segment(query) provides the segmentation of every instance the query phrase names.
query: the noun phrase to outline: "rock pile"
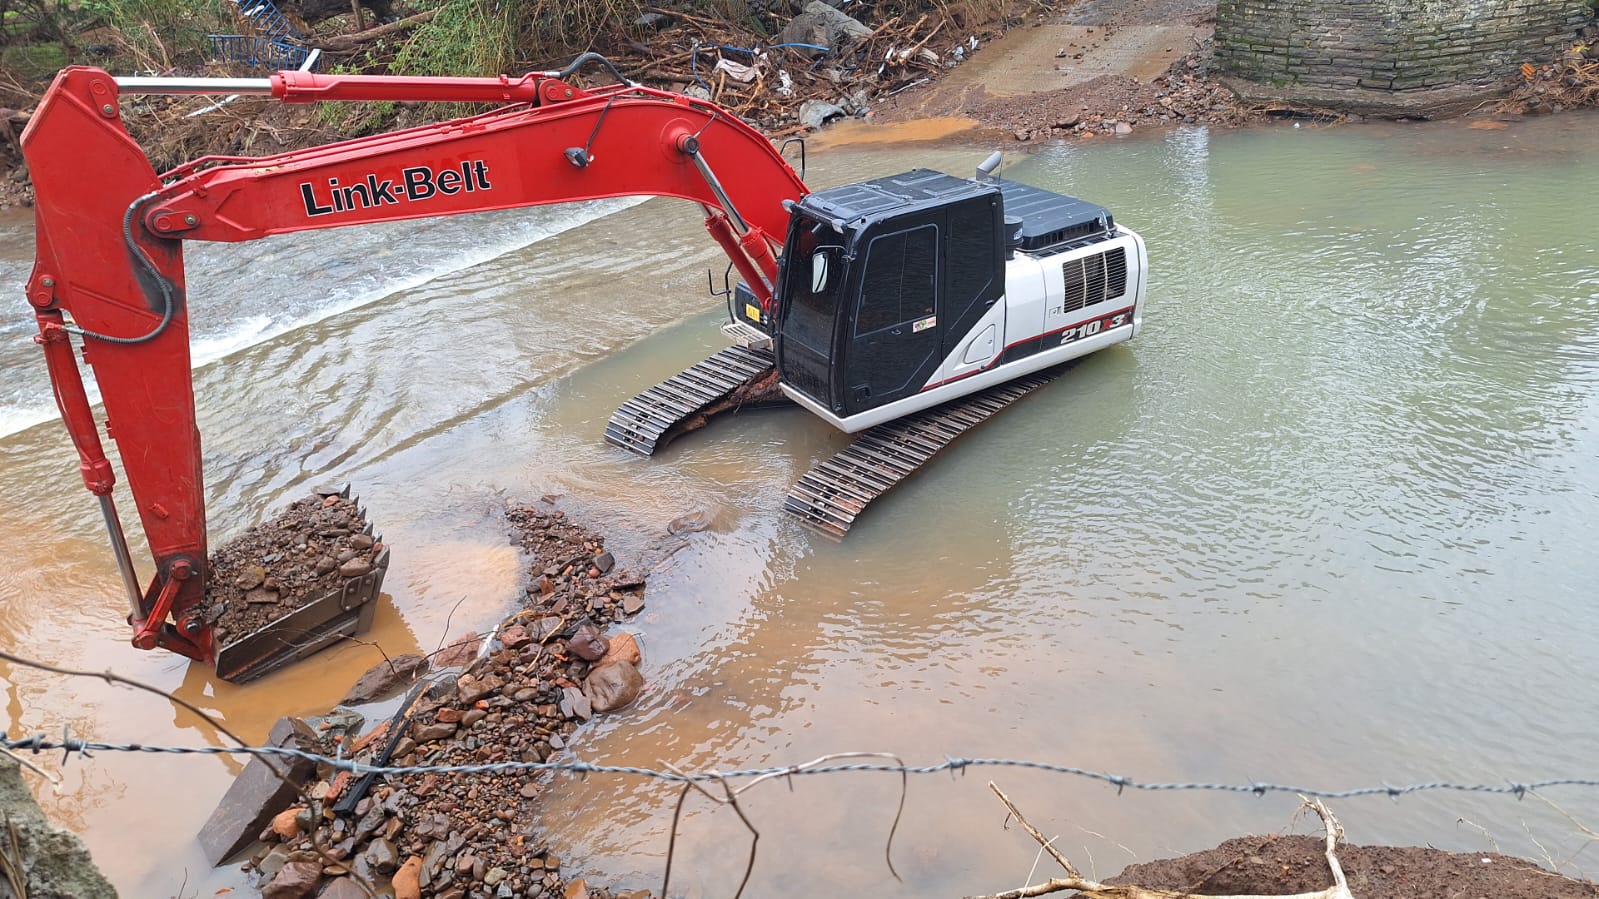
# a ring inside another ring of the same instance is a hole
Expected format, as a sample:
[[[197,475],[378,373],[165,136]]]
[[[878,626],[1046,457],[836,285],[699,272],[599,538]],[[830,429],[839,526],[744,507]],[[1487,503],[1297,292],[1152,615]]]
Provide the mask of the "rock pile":
[[[337,492],[323,492],[292,502],[281,515],[257,525],[212,552],[203,613],[224,645],[250,633],[339,588],[344,580],[369,574],[384,549],[371,530],[357,502]]]
[[[583,529],[545,502],[541,507],[509,509],[508,516],[532,560],[526,607],[499,627],[487,650],[461,669],[434,669],[400,715],[346,744],[344,754],[375,765],[430,766],[547,761],[566,750],[583,721],[631,703],[643,686],[638,645],[629,633],[606,635],[606,625],[643,609],[644,576],[618,566],[599,535]],[[649,891],[619,892],[562,877],[560,860],[539,836],[535,810],[544,785],[536,775],[521,771],[458,775],[427,773],[387,777],[368,784],[325,770],[305,788],[298,803],[275,817],[253,862],[267,899],[364,896],[351,874],[374,886],[390,881],[396,898],[485,899],[556,897],[563,899],[644,899]]]

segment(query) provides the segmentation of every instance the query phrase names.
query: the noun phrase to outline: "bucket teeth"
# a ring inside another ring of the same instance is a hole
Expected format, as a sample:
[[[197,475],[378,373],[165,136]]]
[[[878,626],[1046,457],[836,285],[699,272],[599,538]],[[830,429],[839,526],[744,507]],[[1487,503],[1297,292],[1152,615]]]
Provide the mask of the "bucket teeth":
[[[865,430],[848,447],[815,467],[796,482],[783,506],[805,526],[827,536],[842,538],[867,505],[918,469],[961,434],[1028,393],[1054,379],[1058,369],[1021,377],[991,389]]]

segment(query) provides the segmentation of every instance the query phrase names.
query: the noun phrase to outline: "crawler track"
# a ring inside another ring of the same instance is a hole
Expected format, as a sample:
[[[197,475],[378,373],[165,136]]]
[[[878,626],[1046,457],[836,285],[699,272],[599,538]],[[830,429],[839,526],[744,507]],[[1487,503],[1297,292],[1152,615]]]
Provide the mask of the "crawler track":
[[[731,346],[626,401],[611,417],[605,432],[607,442],[647,457],[676,436],[675,428],[728,396],[741,386],[758,379],[774,367],[774,357],[770,350]]]
[[[868,504],[900,482],[958,436],[1031,391],[1053,380],[1058,371],[1048,371],[1019,378],[972,396],[951,402],[863,431],[852,444],[806,474],[793,486],[783,506],[806,526],[830,536],[843,537]]]

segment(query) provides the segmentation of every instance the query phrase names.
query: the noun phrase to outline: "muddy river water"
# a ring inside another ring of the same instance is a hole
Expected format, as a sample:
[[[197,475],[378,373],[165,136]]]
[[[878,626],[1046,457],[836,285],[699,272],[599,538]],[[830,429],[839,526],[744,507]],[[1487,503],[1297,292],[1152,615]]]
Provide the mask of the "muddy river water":
[[[1136,341],[1099,353],[973,433],[865,515],[843,544],[814,538],[778,513],[789,484],[846,439],[797,408],[726,420],[644,461],[603,444],[603,423],[620,401],[722,345],[704,272],[723,268],[691,205],[612,202],[190,248],[191,305],[201,366],[195,371],[213,541],[237,532],[319,483],[352,482],[395,552],[373,638],[390,654],[435,648],[447,634],[488,627],[515,606],[522,572],[500,515],[505,501],[556,493],[569,512],[602,528],[624,564],[652,550],[673,517],[703,510],[714,522],[656,572],[639,621],[650,687],[635,707],[583,730],[574,753],[593,762],[702,770],[790,764],[840,750],[891,752],[919,765],[962,755],[1044,760],[1156,781],[1285,782],[1330,789],[1439,780],[1469,783],[1594,776],[1599,564],[1591,532],[1599,513],[1599,117],[1588,113],[1475,130],[1461,123],[1191,131],[1014,153],[1004,175],[1102,202],[1148,239],[1152,263],[1146,329]],[[1141,793],[1023,768],[912,778],[890,874],[882,858],[899,780],[857,773],[765,784],[745,797],[764,838],[748,896],[955,895],[1019,886],[1037,854],[985,789],[993,778],[1089,873],[1290,825],[1295,799],[1210,792]],[[257,740],[278,716],[324,710],[379,654],[352,644],[249,687],[228,686],[178,657],[131,649],[113,561],[50,399],[20,284],[32,257],[30,218],[0,222],[0,276],[14,297],[0,329],[0,646],[62,666],[112,670],[174,691]],[[34,783],[52,816],[79,831],[125,896],[207,895],[244,881],[234,868],[208,872],[192,837],[240,765],[230,759],[101,753],[91,759],[41,758],[62,784]],[[1448,791],[1337,802],[1351,839],[1568,857],[1586,843],[1570,816],[1599,828],[1599,791],[1565,787],[1525,800]],[[545,822],[563,859],[625,886],[659,886],[675,792],[648,779],[593,776],[552,790]],[[220,736],[158,697],[2,665],[9,730],[156,744],[220,745]],[[673,880],[690,896],[730,896],[745,864],[737,816],[698,799],[684,818]],[[809,181],[818,187],[925,165],[966,174],[989,147],[860,144],[812,151]],[[1578,854],[1566,870],[1596,873],[1599,862]]]

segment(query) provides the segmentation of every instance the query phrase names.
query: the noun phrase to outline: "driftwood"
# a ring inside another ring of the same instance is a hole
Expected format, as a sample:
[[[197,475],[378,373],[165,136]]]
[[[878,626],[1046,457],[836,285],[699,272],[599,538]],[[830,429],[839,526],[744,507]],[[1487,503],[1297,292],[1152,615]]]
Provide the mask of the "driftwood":
[[[803,50],[763,47],[764,37],[739,24],[692,12],[649,5],[646,10],[672,19],[647,46],[627,38],[611,58],[629,77],[651,85],[668,85],[679,91],[692,84],[704,89],[715,103],[772,135],[804,134],[813,128],[796,123],[797,111],[808,99],[843,105],[848,112],[861,112],[857,95],[882,96],[891,89],[931,77],[943,69],[945,57],[935,49],[949,27],[941,17],[925,14],[911,22],[895,15],[876,25],[867,35],[845,47],[819,54]],[[755,68],[753,80],[741,83],[715,67],[722,57]],[[754,58],[739,46],[761,50]]]
[[[1089,899],[1353,899],[1334,849],[1343,832],[1341,825],[1321,801],[1302,797],[1303,807],[1315,812],[1322,821],[1326,832],[1326,859],[1335,884],[1317,892],[1272,896],[1250,895],[1210,896],[1125,885],[1108,885],[1083,877],[1071,862],[1028,822],[1012,802],[993,782],[988,785],[1014,818],[1067,873],[1066,877],[1052,879],[1047,882],[972,899],[1024,899],[1073,889]]]
[[[377,39],[424,24],[434,18],[440,9],[432,9],[392,22],[354,33],[326,38],[315,46],[327,52],[343,52],[356,49]]]

